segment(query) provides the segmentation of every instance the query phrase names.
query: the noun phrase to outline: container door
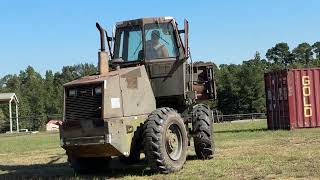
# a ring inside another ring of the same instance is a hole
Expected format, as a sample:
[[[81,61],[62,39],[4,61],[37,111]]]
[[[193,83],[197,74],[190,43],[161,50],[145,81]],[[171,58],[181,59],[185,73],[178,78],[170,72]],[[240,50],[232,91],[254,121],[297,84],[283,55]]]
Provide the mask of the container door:
[[[287,75],[286,71],[281,71],[277,72],[274,72],[265,74],[265,78],[266,98],[267,111],[268,127],[270,129],[286,129],[290,128],[289,120],[288,103],[288,96],[287,79]]]

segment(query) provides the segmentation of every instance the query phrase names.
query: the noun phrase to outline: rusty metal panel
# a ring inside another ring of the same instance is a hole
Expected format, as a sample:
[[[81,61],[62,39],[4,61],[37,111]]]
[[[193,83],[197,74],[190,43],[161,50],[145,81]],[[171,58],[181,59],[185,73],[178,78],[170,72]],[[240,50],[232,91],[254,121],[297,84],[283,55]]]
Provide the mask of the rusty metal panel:
[[[140,129],[143,122],[147,119],[147,115],[142,115],[140,116],[136,116],[117,118],[113,118],[109,119],[106,123],[109,131],[107,135],[110,139],[109,138],[109,143],[125,156],[128,156],[130,151],[132,140],[134,133],[140,125]]]
[[[103,105],[103,117],[104,119],[118,117],[123,117],[123,107],[121,93],[120,84],[119,86],[120,76],[118,75],[114,75],[116,76],[110,76],[106,81],[105,79],[104,85],[103,98],[104,96]]]
[[[125,74],[122,74],[120,78],[120,85],[124,116],[133,116],[152,113],[151,112],[156,109],[156,104],[154,96],[147,73],[144,66],[140,66]]]
[[[271,72],[265,74],[265,81],[266,99],[267,109],[268,129],[286,129],[305,128],[320,127],[320,68],[311,68],[309,69],[300,69],[286,70]]]

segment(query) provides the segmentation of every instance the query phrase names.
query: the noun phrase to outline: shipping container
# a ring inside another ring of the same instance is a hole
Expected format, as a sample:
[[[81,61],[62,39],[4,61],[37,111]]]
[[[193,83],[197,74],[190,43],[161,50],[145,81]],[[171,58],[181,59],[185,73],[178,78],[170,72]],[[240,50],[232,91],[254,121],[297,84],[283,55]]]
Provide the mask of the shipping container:
[[[284,70],[265,73],[265,85],[266,97],[267,119],[269,129],[286,129],[307,128],[320,127],[320,68],[312,68],[308,69],[300,69]]]

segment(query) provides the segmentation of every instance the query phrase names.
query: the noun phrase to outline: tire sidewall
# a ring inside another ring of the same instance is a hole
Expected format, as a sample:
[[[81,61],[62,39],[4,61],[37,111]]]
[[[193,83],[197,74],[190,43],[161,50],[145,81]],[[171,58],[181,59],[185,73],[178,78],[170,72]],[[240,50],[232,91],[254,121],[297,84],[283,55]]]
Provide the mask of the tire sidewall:
[[[163,124],[163,127],[161,135],[161,143],[162,141],[161,151],[165,153],[163,153],[164,159],[168,165],[177,170],[182,168],[186,160],[188,143],[188,138],[186,128],[184,123],[181,117],[177,114],[175,114],[171,112],[169,112],[166,119]],[[173,124],[174,124],[178,126],[181,133],[182,139],[182,151],[180,156],[178,160],[172,160],[168,154],[165,146],[166,144],[166,132],[167,134],[168,128]]]
[[[212,112],[209,108],[209,107],[203,104],[198,104],[193,107],[193,110],[192,130],[194,134],[194,145],[197,156],[200,159],[209,159],[213,158],[214,152],[215,150],[213,128],[213,119]],[[211,153],[207,150],[210,148],[211,149]]]

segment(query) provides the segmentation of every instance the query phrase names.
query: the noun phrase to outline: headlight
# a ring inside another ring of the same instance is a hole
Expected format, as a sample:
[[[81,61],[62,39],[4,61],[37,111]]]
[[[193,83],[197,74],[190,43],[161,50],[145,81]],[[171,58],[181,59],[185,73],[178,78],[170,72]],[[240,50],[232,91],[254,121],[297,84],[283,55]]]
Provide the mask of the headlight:
[[[74,89],[70,89],[68,93],[70,97],[71,96],[76,96],[76,90]]]
[[[96,95],[100,95],[102,92],[102,88],[100,87],[96,87],[95,89],[95,93]]]

